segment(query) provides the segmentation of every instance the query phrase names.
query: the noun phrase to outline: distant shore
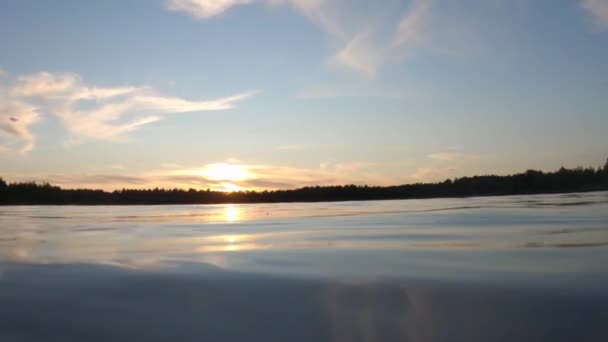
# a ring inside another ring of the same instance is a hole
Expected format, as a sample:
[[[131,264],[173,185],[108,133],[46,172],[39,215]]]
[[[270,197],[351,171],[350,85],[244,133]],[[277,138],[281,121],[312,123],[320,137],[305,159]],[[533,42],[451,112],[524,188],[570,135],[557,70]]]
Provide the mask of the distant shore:
[[[502,197],[511,196],[554,195],[580,193],[603,192],[608,191],[608,187],[601,187],[603,188],[573,190],[569,191],[512,193],[496,194],[479,194],[452,196],[447,195],[443,196],[411,197],[366,198],[322,199],[310,200],[300,199],[270,201],[272,200],[247,201],[231,200],[239,192],[220,192],[226,196],[226,200],[219,200],[216,202],[159,202],[155,201],[145,202],[102,202],[104,201],[92,202],[83,201],[81,202],[70,202],[50,203],[46,202],[12,203],[8,203],[0,202],[0,206],[78,206],[150,206],[159,205],[163,206],[180,205],[209,205],[232,204],[269,204],[292,203],[318,203],[379,201],[417,200],[432,199],[450,199],[480,197]],[[296,190],[287,190],[291,192]]]
[[[573,169],[562,168],[554,172],[545,172],[533,170],[506,176],[487,175],[450,179],[436,183],[422,183],[382,187],[378,186],[356,185],[306,187],[292,190],[248,191],[227,192],[190,189],[124,189],[111,192],[101,190],[81,189],[65,189],[46,183],[27,182],[23,183],[8,183],[0,178],[0,205],[145,205],[255,203],[308,202],[321,202],[444,198],[487,196],[526,195],[602,191],[608,190],[608,161],[603,168],[584,168],[580,167]]]

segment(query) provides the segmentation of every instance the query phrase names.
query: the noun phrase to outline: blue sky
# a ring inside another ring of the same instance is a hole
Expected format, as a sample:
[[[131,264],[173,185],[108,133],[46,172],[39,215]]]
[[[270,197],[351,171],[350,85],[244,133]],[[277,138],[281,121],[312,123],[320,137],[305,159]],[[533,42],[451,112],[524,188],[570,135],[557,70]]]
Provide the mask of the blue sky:
[[[551,170],[560,166],[599,165],[608,155],[608,0],[293,0],[187,0],[55,1],[11,0],[0,2],[0,176],[12,180],[45,180],[68,187],[92,187],[108,189],[151,186],[226,189],[288,188],[314,184],[391,184],[430,181],[482,173],[506,174],[532,168]]]

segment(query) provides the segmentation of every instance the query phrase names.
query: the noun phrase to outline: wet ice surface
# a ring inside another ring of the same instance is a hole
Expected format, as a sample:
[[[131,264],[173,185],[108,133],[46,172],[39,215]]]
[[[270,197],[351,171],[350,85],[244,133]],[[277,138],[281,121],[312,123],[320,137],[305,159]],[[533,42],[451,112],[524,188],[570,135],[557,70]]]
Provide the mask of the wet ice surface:
[[[485,198],[326,203],[195,206],[132,206],[0,207],[0,341],[246,341],[537,341],[608,340],[608,192],[582,194],[523,196]]]

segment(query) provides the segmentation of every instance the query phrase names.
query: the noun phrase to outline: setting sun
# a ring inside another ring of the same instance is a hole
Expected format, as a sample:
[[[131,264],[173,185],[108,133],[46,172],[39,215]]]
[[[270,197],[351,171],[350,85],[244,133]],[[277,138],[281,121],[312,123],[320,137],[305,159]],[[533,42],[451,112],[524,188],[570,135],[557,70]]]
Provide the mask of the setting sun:
[[[236,192],[245,190],[246,189],[242,187],[232,183],[226,182],[222,182],[220,188],[217,188],[218,191],[229,192]]]
[[[608,0],[66,0],[46,1],[0,0],[0,265],[0,341],[36,342],[125,341],[358,341],[373,342],[413,340],[491,342],[608,341],[608,117]]]
[[[251,178],[251,174],[247,171],[245,166],[239,165],[230,164],[222,163],[217,163],[215,164],[207,165],[204,169],[199,171],[198,174],[204,176],[210,180],[217,181],[241,181],[246,179]]]

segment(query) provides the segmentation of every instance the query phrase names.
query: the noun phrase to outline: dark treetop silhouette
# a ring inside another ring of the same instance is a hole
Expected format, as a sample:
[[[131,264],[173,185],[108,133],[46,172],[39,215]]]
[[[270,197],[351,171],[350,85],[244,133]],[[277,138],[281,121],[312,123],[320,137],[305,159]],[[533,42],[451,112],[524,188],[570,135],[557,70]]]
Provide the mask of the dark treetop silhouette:
[[[529,170],[523,173],[505,176],[488,175],[449,179],[439,183],[413,184],[386,187],[349,185],[341,186],[322,186],[308,187],[292,190],[223,192],[206,190],[154,189],[141,190],[133,189],[125,189],[108,192],[100,190],[80,189],[65,189],[45,183],[28,182],[22,183],[7,183],[0,177],[0,204],[9,205],[32,204],[199,204],[297,202],[369,200],[410,199],[449,197],[486,196],[549,193],[593,191],[608,190],[608,159],[602,168],[583,168],[567,169],[562,167],[558,171],[546,173],[541,171]]]

